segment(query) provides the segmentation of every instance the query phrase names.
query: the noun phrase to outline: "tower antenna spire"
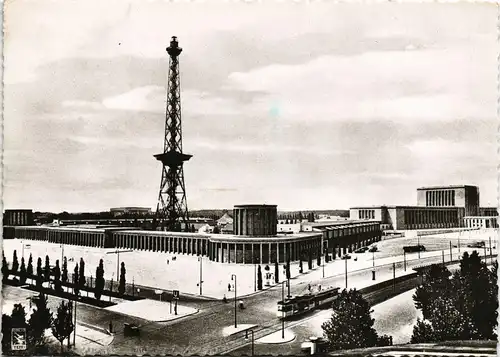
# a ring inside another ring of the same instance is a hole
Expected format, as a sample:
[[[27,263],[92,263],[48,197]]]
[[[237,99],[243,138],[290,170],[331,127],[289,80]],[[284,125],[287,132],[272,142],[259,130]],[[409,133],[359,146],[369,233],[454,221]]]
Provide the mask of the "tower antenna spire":
[[[192,156],[182,152],[182,139],[181,116],[179,62],[178,58],[182,51],[178,44],[177,37],[173,36],[171,40],[170,45],[166,50],[169,55],[169,70],[166,109],[166,116],[163,153],[153,156],[162,163],[162,174],[156,212],[156,219],[162,230],[175,231],[181,231],[181,223],[184,223],[185,228],[188,229],[188,212],[183,167],[184,162],[189,160]]]

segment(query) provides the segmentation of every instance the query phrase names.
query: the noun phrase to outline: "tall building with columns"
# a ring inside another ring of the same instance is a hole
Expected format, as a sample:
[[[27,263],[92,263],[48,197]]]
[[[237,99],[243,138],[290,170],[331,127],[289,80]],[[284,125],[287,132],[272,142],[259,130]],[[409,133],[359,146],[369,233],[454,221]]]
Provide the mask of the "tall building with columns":
[[[350,209],[350,219],[375,220],[380,221],[382,230],[403,230],[457,228],[464,227],[472,228],[476,227],[487,228],[498,228],[498,212],[496,208],[488,207],[480,207],[479,196],[479,187],[470,185],[452,185],[448,186],[440,186],[422,187],[417,189],[417,206],[390,206],[354,207]]]

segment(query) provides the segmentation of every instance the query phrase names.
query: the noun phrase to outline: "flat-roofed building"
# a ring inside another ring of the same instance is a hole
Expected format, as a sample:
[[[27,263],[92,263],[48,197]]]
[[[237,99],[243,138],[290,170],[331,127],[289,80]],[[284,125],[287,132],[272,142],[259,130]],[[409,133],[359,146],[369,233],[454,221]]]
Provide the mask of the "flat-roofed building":
[[[479,203],[479,187],[470,185],[452,185],[448,186],[440,186],[422,187],[417,189],[417,206],[386,205],[367,207],[354,207],[350,209],[350,220],[371,220],[380,221],[382,230],[401,230],[434,229],[469,227],[473,226],[494,227],[492,222],[498,215],[496,208],[480,208]],[[477,217],[479,216],[486,217],[480,223]],[[466,220],[467,216],[471,218]]]
[[[3,226],[26,226],[33,225],[34,220],[33,215],[33,211],[30,209],[6,209],[3,216]]]
[[[424,207],[461,207],[465,209],[465,216],[475,216],[479,215],[479,189],[477,186],[467,185],[451,185],[449,186],[438,186],[422,187],[417,189],[417,206]]]

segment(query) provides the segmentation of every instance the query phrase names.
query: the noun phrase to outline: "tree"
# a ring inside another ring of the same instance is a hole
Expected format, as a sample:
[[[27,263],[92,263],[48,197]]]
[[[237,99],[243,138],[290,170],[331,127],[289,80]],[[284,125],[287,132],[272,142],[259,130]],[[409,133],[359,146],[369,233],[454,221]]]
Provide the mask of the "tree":
[[[454,273],[450,279],[448,271],[439,265],[434,266],[426,273],[427,281],[418,288],[414,296],[415,306],[423,312],[424,321],[418,322],[414,329],[413,341],[434,342],[459,339],[465,340],[474,339],[496,339],[495,329],[497,325],[498,296],[497,291],[497,266],[493,265],[492,273],[481,260],[478,253],[474,251],[472,254],[464,253],[460,265],[460,270]],[[427,337],[430,341],[424,341]]]
[[[5,255],[3,255],[2,266],[2,281],[5,283],[7,281],[9,273],[9,269],[8,264],[6,260]]]
[[[259,264],[257,274],[257,288],[258,290],[262,290],[263,287],[262,286],[263,283],[262,276],[261,266]]]
[[[12,274],[16,275],[17,271],[18,271],[19,265],[17,254],[17,252],[18,251],[14,250],[13,255],[13,259],[12,266],[11,270]]]
[[[72,306],[70,302],[61,301],[61,302],[58,308],[56,317],[53,322],[52,327],[52,333],[55,338],[60,342],[61,346],[61,353],[63,353],[63,341],[70,336],[74,328],[72,316]]]
[[[33,278],[33,260],[31,252],[28,261],[28,263],[26,271],[27,273],[27,277],[31,279]]]
[[[279,283],[279,266],[277,260],[275,263],[275,273],[274,275],[275,283]]]
[[[119,281],[118,292],[122,297],[125,292],[125,277],[126,271],[124,262],[121,262],[120,276]]]
[[[59,260],[56,260],[56,264],[54,270],[54,281],[55,289],[59,291],[63,290],[62,289],[61,278],[61,272],[59,264]]]
[[[311,270],[313,265],[312,260],[312,254],[309,250],[308,257],[308,269]]]
[[[62,269],[62,273],[61,280],[62,278],[62,283],[65,284],[68,282],[68,273],[67,262],[67,258],[65,257],[64,256]]]
[[[11,338],[12,322],[12,317],[6,314],[2,314],[2,322],[1,326],[2,338],[2,351],[5,355],[11,348]]]
[[[19,273],[20,278],[20,282],[21,284],[25,284],[27,277],[26,271],[26,267],[24,257],[21,258],[20,275]]]
[[[78,296],[79,294],[80,289],[79,278],[79,273],[78,262],[75,266],[73,274],[73,282],[72,280],[73,286],[73,290],[75,295]]]
[[[42,266],[42,261],[40,257],[38,257],[37,262],[37,266],[36,281],[36,285],[40,287],[41,286],[42,286],[43,273]]]
[[[85,274],[85,263],[83,259],[83,258],[80,259],[79,274],[78,283],[81,291],[82,290],[85,288],[86,281]]]
[[[436,341],[433,329],[431,325],[423,320],[417,319],[416,325],[413,328],[413,333],[411,339],[411,344],[422,343],[428,343]]]
[[[95,298],[99,300],[102,295],[104,288],[105,283],[104,276],[103,260],[101,258],[99,264],[99,265],[96,269],[95,290],[94,289]]]
[[[35,306],[35,308],[29,319],[28,336],[31,343],[32,344],[38,347],[45,345],[46,341],[45,336],[45,331],[52,326],[53,317],[50,311],[47,306],[47,297],[42,293],[35,299],[33,299]]]
[[[344,289],[332,304],[333,313],[331,319],[326,321],[322,326],[325,338],[327,339],[331,350],[371,347],[376,346],[379,342],[379,338],[373,326],[375,320],[371,318],[371,311],[368,303],[356,289],[352,289],[348,291]]]
[[[49,257],[47,254],[45,258],[44,275],[44,280],[46,281],[50,281],[50,262]]]
[[[423,318],[426,319],[430,316],[431,304],[442,292],[445,288],[449,286],[449,276],[451,275],[448,269],[440,264],[433,264],[424,274],[424,284],[418,287],[417,288],[413,297],[416,308],[422,310]]]

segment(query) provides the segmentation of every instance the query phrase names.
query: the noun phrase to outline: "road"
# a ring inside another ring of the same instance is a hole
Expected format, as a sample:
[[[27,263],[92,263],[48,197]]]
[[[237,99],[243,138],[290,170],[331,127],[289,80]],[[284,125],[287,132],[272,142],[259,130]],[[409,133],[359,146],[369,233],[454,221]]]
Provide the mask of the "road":
[[[190,303],[202,310],[196,314],[174,321],[163,323],[152,323],[144,320],[123,315],[82,304],[78,305],[77,318],[81,321],[97,326],[107,328],[111,320],[117,332],[111,345],[104,350],[102,354],[196,354],[200,355],[217,354],[233,349],[246,348],[242,333],[233,336],[225,337],[222,332],[223,328],[234,325],[234,305],[232,300],[226,304],[220,301],[194,301]],[[282,298],[282,286],[276,286],[243,299],[247,308],[243,310],[237,310],[237,324],[253,324],[258,325],[255,329],[255,338],[257,339],[280,329],[282,324],[276,316],[277,302]],[[375,267],[377,280],[372,281],[371,269],[356,271],[348,274],[348,288],[362,288],[386,280],[390,280],[393,275],[393,266],[389,265]],[[304,293],[307,289],[308,284],[314,285],[345,287],[345,275],[339,275],[322,279],[317,279],[307,282],[302,279],[291,279],[291,295],[297,295]],[[134,337],[124,337],[122,328],[124,322],[133,323],[141,326],[141,335]],[[303,340],[302,337],[291,343],[272,347],[280,353],[285,354],[294,352]],[[378,293],[366,296],[370,301],[378,299],[386,299],[392,287]],[[404,272],[402,263],[396,263],[396,276],[412,273],[409,268]],[[295,331],[299,336],[308,336],[307,329],[300,330],[303,319],[298,321]],[[426,263],[442,261],[440,256],[426,259]],[[414,285],[410,282],[405,288],[410,290]],[[265,345],[266,355],[271,345]],[[145,290],[144,294],[151,294]],[[169,308],[167,303],[164,308]]]
[[[112,352],[118,354],[139,353],[190,354],[218,354],[231,348],[236,348],[245,342],[242,337],[243,333],[227,337],[222,334],[222,328],[234,325],[234,306],[232,301],[226,304],[220,302],[211,304],[205,309],[197,314],[186,317],[175,323],[155,324],[151,323],[143,326],[141,330],[141,337],[132,337],[116,336],[112,346]],[[281,329],[281,324],[276,315],[276,302],[281,300],[282,290],[281,286],[277,286],[258,294],[243,299],[247,307],[244,311],[237,310],[237,318],[238,324],[257,324],[255,339]],[[371,279],[371,269],[349,273],[348,278],[348,288],[361,288],[385,280],[391,279],[393,272],[392,264],[376,268],[377,279],[374,283]],[[309,282],[312,286],[321,283],[323,287],[330,286],[345,287],[345,276],[341,275]],[[307,290],[307,283],[303,282],[295,284],[292,279],[291,290],[291,295],[299,295]],[[396,277],[403,274],[402,264],[396,264]],[[279,346],[280,353],[287,353],[288,346]],[[434,262],[440,262],[442,257],[433,257]],[[411,289],[413,285],[410,282],[407,288]],[[412,273],[408,268],[406,273]],[[376,294],[373,299],[377,298]]]

